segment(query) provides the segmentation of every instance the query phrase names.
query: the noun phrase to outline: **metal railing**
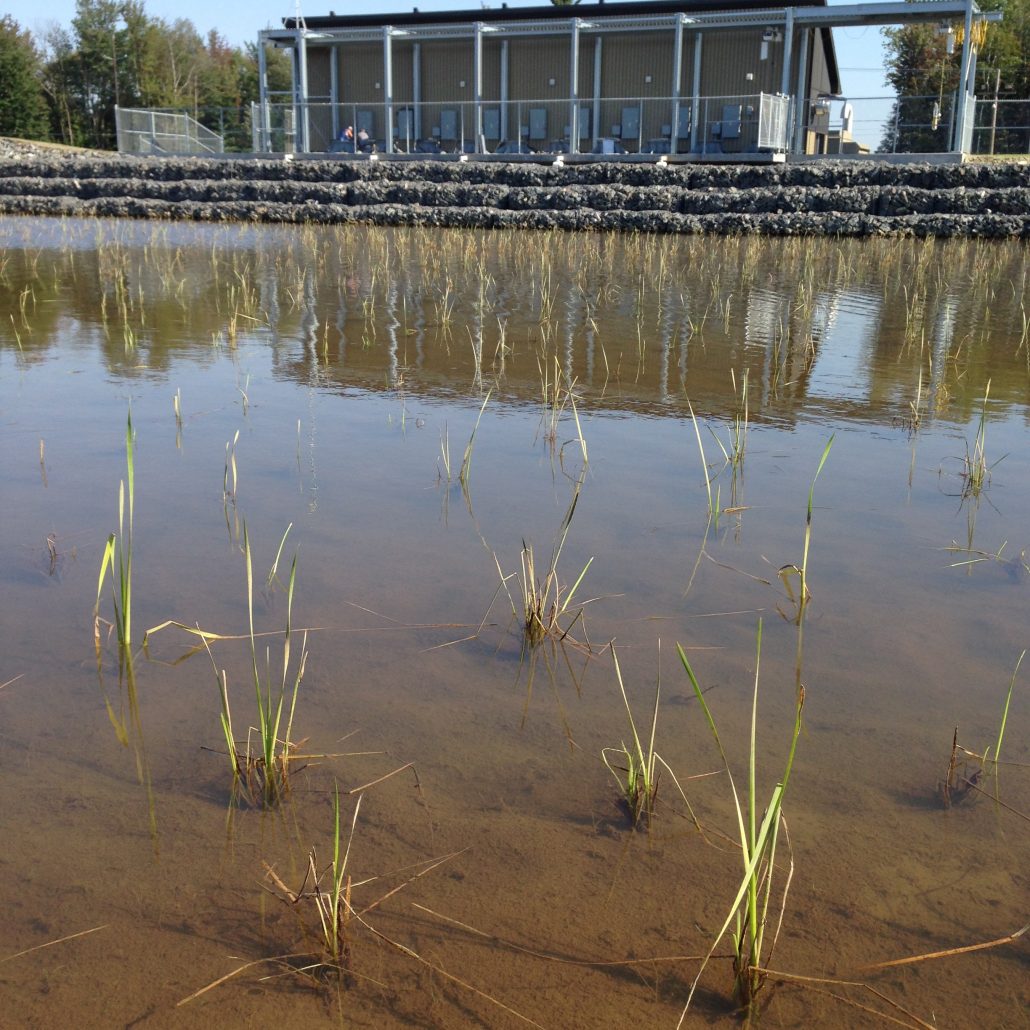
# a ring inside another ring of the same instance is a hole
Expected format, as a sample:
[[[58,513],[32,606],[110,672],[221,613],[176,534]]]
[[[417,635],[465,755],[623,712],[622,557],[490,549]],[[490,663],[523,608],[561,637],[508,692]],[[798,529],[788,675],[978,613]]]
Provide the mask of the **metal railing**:
[[[1030,154],[1030,100],[978,98],[970,152],[977,154]]]
[[[784,151],[787,147],[790,98],[769,93],[698,98],[610,97],[577,101],[545,99],[440,102],[348,103],[271,103],[256,105],[252,118],[254,150],[260,152],[335,152],[515,154],[544,153],[736,154]]]
[[[153,109],[134,109],[115,107],[115,113],[118,151],[122,154],[191,156],[224,153],[224,141],[222,136],[207,128],[184,111]]]

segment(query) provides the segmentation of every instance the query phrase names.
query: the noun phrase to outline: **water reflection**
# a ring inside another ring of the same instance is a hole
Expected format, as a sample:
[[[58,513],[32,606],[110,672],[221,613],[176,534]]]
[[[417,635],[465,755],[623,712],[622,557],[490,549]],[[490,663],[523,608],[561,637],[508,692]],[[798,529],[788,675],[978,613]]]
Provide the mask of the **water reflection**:
[[[430,231],[422,229],[229,227],[7,220],[0,225],[7,248],[0,285],[0,304],[12,314],[0,333],[0,346],[26,364],[42,361],[68,335],[99,352],[111,374],[126,378],[167,375],[179,356],[202,362],[218,350],[261,338],[271,343],[277,374],[323,389],[396,389],[442,396],[494,389],[509,403],[541,400],[541,370],[554,355],[590,407],[684,416],[687,378],[696,409],[723,418],[733,405],[732,373],[751,375],[754,419],[844,418],[886,422],[906,417],[918,392],[931,413],[963,422],[979,400],[971,386],[989,376],[997,405],[1026,403],[1027,321],[1024,303],[1025,249],[1017,243],[723,239]]]

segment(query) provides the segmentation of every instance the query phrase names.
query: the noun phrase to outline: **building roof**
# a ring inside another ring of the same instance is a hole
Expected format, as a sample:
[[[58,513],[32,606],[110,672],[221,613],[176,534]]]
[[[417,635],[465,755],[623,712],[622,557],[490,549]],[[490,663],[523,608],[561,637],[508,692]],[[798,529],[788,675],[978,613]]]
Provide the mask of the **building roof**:
[[[607,3],[602,2],[557,6],[508,7],[505,3],[491,8],[471,7],[441,11],[421,12],[416,5],[410,12],[337,15],[333,10],[326,16],[301,17],[301,23],[311,30],[352,27],[363,28],[390,25],[398,27],[480,22],[489,23],[516,23],[522,21],[566,21],[572,18],[630,18],[684,14],[710,14],[741,11],[783,10],[783,6],[772,4],[767,0],[628,0]],[[793,0],[792,7],[827,7],[826,0]],[[296,29],[296,18],[283,18],[284,28]]]
[[[371,30],[384,27],[409,28],[471,25],[475,22],[510,25],[514,29],[522,23],[570,22],[573,18],[588,21],[592,19],[641,21],[641,26],[649,18],[672,18],[678,14],[706,20],[724,15],[744,14],[752,22],[766,11],[782,20],[784,7],[771,7],[768,0],[618,0],[611,2],[600,2],[524,7],[508,7],[506,3],[494,8],[465,8],[442,11],[421,12],[417,6],[408,12],[337,15],[332,9],[329,14],[300,18],[298,25],[312,33]],[[831,29],[819,25],[832,92],[840,92],[840,76]],[[794,0],[794,8],[825,9],[828,0]],[[282,18],[284,30],[295,31],[298,26],[297,17]]]

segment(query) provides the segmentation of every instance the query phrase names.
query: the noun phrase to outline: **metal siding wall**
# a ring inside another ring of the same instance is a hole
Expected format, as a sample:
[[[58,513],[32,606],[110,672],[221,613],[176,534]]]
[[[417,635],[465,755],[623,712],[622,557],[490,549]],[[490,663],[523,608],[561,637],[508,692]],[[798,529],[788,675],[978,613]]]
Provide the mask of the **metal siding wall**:
[[[545,100],[566,100],[569,95],[571,53],[571,34],[562,36],[539,38],[528,38],[516,37],[511,39],[509,55],[509,94],[512,99]],[[548,85],[551,78],[555,80],[555,86]],[[584,58],[581,50],[581,63]]]
[[[413,98],[413,69],[412,64],[413,46],[411,42],[394,39],[392,47],[393,93],[395,104],[409,104]]]
[[[381,104],[384,100],[383,90],[374,88],[377,81],[382,85],[383,71],[383,53],[381,44],[353,44],[342,46],[339,51],[339,80],[340,102],[351,104]]]
[[[672,79],[674,60],[675,29],[671,27],[663,32],[605,34],[602,76],[602,96],[617,99],[602,104],[601,135],[609,135],[613,125],[622,123],[624,107],[641,107],[639,130],[631,139],[624,125],[620,134],[627,143],[663,136],[662,127],[672,124],[672,104],[668,99],[672,94]],[[660,101],[648,103],[646,98],[664,98]]]
[[[743,31],[706,33],[702,47],[702,64],[701,95],[717,97],[780,91],[784,43],[769,43],[770,57],[765,62],[760,59],[762,30]],[[754,75],[752,82],[745,79],[748,72]]]
[[[602,34],[601,106],[599,125],[591,127],[591,138],[615,135],[614,127],[639,112],[639,131],[617,133],[632,150],[638,142],[667,135],[673,119],[672,105],[675,29],[671,27],[659,31]],[[571,33],[563,31],[553,36],[509,37],[508,138],[517,138],[519,128],[528,125],[530,108],[545,108],[547,139],[564,138],[569,121]],[[778,93],[781,87],[784,40],[768,42],[768,59],[760,60],[763,29],[714,31],[703,33],[701,95],[710,98],[753,97],[760,92]],[[466,138],[470,138],[474,119],[474,44],[471,32],[467,39],[422,41],[423,136],[438,123],[442,110],[458,110]],[[339,65],[340,104],[374,109],[377,137],[384,129],[383,43],[345,44],[335,49]],[[483,40],[483,107],[496,111],[501,97],[499,37],[489,33]],[[396,107],[406,106],[413,100],[412,41],[396,39],[393,46],[394,98]],[[598,33],[581,30],[578,92],[580,107],[592,109],[594,89],[594,47]],[[328,97],[330,86],[328,47],[309,48],[309,92],[312,97]],[[683,34],[681,106],[690,107],[693,88],[695,33],[686,25]],[[828,69],[821,33],[815,31],[810,59],[813,93],[830,89]],[[703,110],[693,113],[695,120],[719,121],[724,101],[716,98]],[[795,47],[790,79],[790,90],[795,89],[799,48]],[[748,146],[746,133],[740,140],[726,142],[727,151]],[[354,119],[348,111],[340,116],[345,125]],[[750,114],[746,105],[741,117],[746,120]]]
[[[482,95],[485,101],[498,102],[501,95],[500,77],[501,49],[501,41],[494,36],[484,36],[483,43],[483,72]]]
[[[330,62],[328,49],[323,47],[315,48],[309,46],[307,55],[309,115],[308,123],[310,131],[310,138],[307,145],[309,151],[320,151],[326,149],[332,140],[332,120],[331,109],[328,105],[330,94]]]
[[[421,47],[422,136],[427,137],[438,135],[434,130],[442,130],[442,143],[448,150],[461,138],[471,140],[474,134],[474,39],[472,33],[464,40],[424,40]],[[485,71],[487,48],[484,41],[484,87],[487,78]],[[447,130],[452,121],[454,130]]]
[[[329,52],[327,48],[321,47],[316,48],[309,46],[307,51],[308,89],[308,99],[313,103],[328,101],[330,94],[330,71]]]
[[[532,128],[530,111],[546,110],[546,126],[538,133],[530,132],[528,143],[532,146],[538,147],[566,136],[565,128],[570,125],[571,111],[569,106],[572,32],[558,36],[539,38],[512,38],[509,51],[509,96],[512,102],[509,108],[509,138],[519,138],[519,129]],[[582,33],[580,43],[581,82],[585,56]],[[532,129],[540,124],[534,119]],[[592,66],[592,50],[588,59]]]
[[[471,33],[468,38],[463,40],[434,41],[428,40],[422,43],[422,87],[423,99],[427,102],[455,103],[465,101],[470,103],[474,100],[473,61],[474,42]],[[466,82],[464,88],[459,85],[460,81]]]

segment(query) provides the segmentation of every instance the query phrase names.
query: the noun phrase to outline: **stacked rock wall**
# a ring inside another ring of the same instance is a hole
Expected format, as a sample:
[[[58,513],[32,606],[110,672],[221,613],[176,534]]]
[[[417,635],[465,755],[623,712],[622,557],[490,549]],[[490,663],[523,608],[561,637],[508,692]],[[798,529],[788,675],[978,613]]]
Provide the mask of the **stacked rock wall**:
[[[894,234],[949,237],[1030,238],[1030,164],[905,164],[843,162],[761,165],[595,163],[556,165],[428,161],[373,161],[162,160],[119,157],[55,157],[33,154],[0,160],[0,211],[8,213],[142,217],[215,221],[259,221],[581,229],[690,233],[865,236]]]

